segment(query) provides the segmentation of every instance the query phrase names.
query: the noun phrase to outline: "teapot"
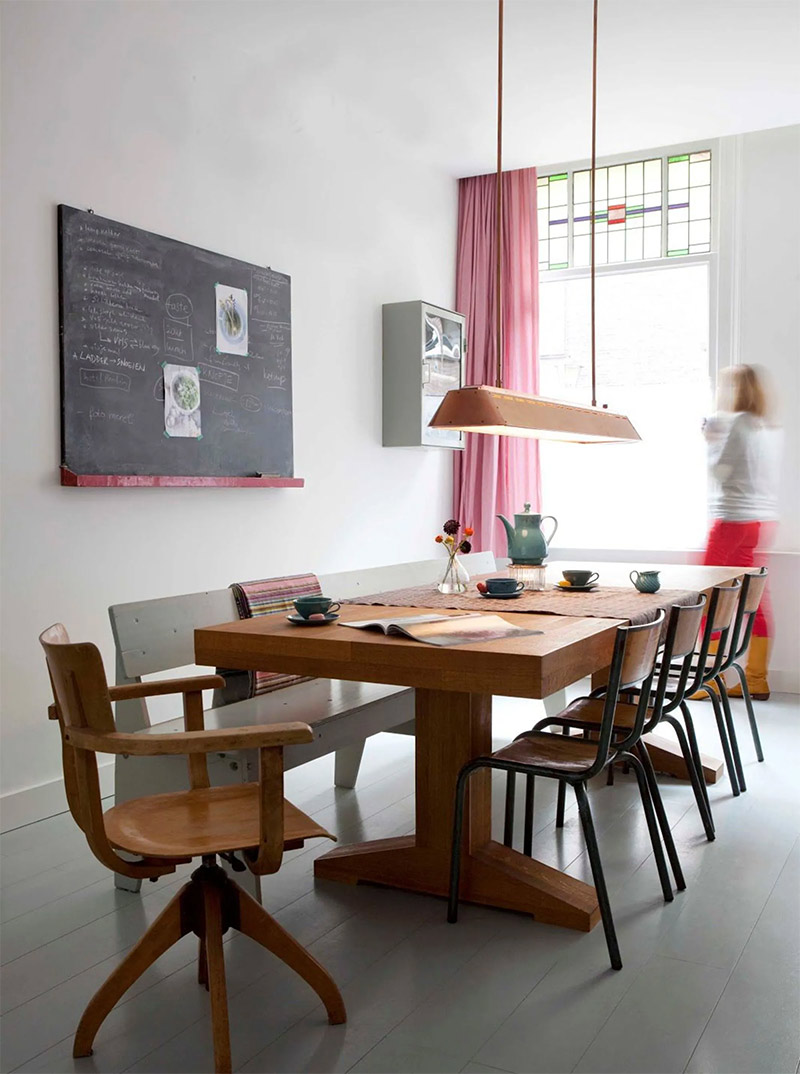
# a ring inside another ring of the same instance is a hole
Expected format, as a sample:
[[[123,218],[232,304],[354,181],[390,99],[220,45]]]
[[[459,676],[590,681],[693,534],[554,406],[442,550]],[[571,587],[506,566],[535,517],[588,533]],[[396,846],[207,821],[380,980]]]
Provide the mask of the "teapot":
[[[548,553],[548,546],[557,531],[558,523],[554,516],[530,513],[530,503],[525,503],[523,513],[514,514],[514,526],[502,515],[497,516],[506,528],[508,544],[508,554],[513,564],[528,565],[541,565]],[[547,518],[553,522],[553,527],[548,539],[542,534],[541,525]]]

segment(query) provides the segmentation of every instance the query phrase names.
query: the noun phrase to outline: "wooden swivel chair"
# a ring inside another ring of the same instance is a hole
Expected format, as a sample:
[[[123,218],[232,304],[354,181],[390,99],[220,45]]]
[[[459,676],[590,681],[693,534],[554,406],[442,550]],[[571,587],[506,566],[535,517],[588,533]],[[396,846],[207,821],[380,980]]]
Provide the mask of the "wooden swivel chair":
[[[309,838],[333,836],[283,798],[283,746],[313,741],[311,728],[301,723],[204,731],[202,690],[224,686],[221,676],[213,675],[108,688],[99,650],[92,643],[71,643],[64,627],[58,623],[42,633],[40,640],[45,652],[55,700],[48,714],[60,724],[65,784],[69,808],[97,858],[115,872],[135,878],[155,879],[200,856],[202,863],[90,1001],[78,1025],[72,1050],[75,1057],[91,1056],[93,1040],[103,1020],[126,991],[159,956],[189,932],[199,937],[198,981],[210,992],[216,1072],[232,1071],[222,934],[234,927],[272,952],[308,982],[324,1003],[331,1025],[346,1022],[345,1008],[338,987],[324,968],[216,863],[216,856],[241,852],[248,869],[259,875],[278,871],[284,850],[299,847]],[[187,754],[192,790],[138,798],[102,812],[96,753],[147,755]],[[126,734],[115,731],[111,701],[183,693],[185,733]],[[259,749],[259,782],[214,788],[209,786],[206,753],[241,748]],[[118,849],[141,857],[133,863],[119,856]]]

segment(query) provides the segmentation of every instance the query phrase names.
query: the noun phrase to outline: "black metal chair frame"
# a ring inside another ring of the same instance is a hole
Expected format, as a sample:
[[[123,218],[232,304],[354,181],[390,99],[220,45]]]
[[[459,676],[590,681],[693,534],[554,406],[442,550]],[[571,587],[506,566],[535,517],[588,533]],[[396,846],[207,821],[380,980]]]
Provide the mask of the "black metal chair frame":
[[[685,890],[685,883],[670,827],[657,784],[654,768],[643,737],[655,729],[663,719],[675,729],[702,822],[709,842],[716,838],[713,822],[704,793],[702,767],[692,751],[683,728],[672,714],[684,699],[695,656],[695,641],[683,652],[675,653],[675,645],[681,617],[689,613],[699,613],[707,602],[703,594],[695,605],[674,605],[671,610],[664,645],[661,653],[658,685],[642,730],[642,737],[633,747],[645,767],[660,828],[678,890]],[[566,735],[572,727],[596,734],[598,724],[555,717],[548,717],[534,725],[536,730],[555,724],[561,725]],[[564,820],[564,787],[560,785],[558,791],[556,826],[562,828]],[[602,698],[608,688],[604,685],[591,692],[590,698]],[[678,677],[674,686],[670,687],[669,679],[677,673]],[[621,735],[627,733],[627,728],[617,728],[614,732]],[[608,765],[609,775],[613,770],[613,764]]]
[[[707,693],[713,709],[732,792],[737,798],[746,788],[733,717],[724,683],[718,693],[714,687],[721,682],[722,674],[731,664],[735,650],[736,622],[739,617],[739,609],[743,609],[741,592],[736,612],[727,626],[720,629],[713,626],[719,597],[722,592],[732,589],[742,589],[742,583],[738,579],[729,586],[713,587],[699,651],[695,656],[692,665],[693,679],[684,692],[684,697],[679,706],[692,750],[701,773],[702,769],[693,720],[686,698],[700,691]],[[711,816],[710,800],[704,778],[701,785],[709,817]],[[708,659],[714,634],[718,643],[710,665]]]
[[[764,757],[752,699],[744,670],[739,662],[746,652],[751,642],[757,609],[746,611],[750,586],[754,578],[762,578],[768,575],[767,567],[761,567],[759,571],[745,574],[741,584],[741,591],[731,635],[731,642],[726,656],[716,680],[726,717],[726,722],[733,726],[729,695],[723,673],[732,667],[736,672],[740,682],[755,750],[758,761],[763,763]],[[734,732],[732,743],[736,742],[733,755],[737,765],[737,776],[742,790],[746,790],[739,751]]]
[[[621,683],[621,676],[627,642],[631,634],[647,630],[661,630],[665,615],[662,611],[654,622],[630,627],[620,627],[617,631],[602,719],[598,733],[596,758],[585,770],[569,774],[560,769],[506,760],[491,755],[474,759],[460,770],[456,788],[448,911],[448,922],[457,922],[462,842],[464,800],[467,783],[472,773],[482,768],[504,771],[511,777],[518,772],[557,780],[574,787],[612,968],[622,969],[622,964],[586,787],[587,781],[599,773],[613,759],[627,759],[635,770],[665,901],[672,901],[673,896],[645,768],[640,759],[629,750],[638,740],[647,715],[649,697],[655,670],[655,662],[646,677],[630,683]],[[612,745],[613,717],[620,691],[640,684],[642,691],[633,726],[625,737]],[[528,737],[549,737],[546,732],[527,731],[515,740]],[[508,823],[508,794],[506,819]]]

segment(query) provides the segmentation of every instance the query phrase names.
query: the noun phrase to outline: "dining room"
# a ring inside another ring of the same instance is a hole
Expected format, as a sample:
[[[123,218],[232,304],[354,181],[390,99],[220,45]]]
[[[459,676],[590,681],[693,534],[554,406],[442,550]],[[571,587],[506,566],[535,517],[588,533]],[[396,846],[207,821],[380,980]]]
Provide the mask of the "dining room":
[[[796,1074],[800,1071],[800,645],[800,304],[800,64],[800,5],[794,0],[677,0],[667,6],[623,0],[291,0],[4,0],[2,20],[2,700],[0,704],[0,1069],[4,1072],[382,1072]]]

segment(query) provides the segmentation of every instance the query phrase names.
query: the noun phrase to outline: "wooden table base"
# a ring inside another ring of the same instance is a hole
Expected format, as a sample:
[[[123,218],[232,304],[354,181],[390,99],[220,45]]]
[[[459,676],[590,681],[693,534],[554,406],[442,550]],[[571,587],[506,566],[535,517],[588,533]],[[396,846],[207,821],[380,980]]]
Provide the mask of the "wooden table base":
[[[367,882],[442,896],[447,895],[449,874],[455,786],[459,769],[469,760],[491,752],[491,695],[416,689],[416,835],[340,847],[316,859],[315,876],[350,883]],[[543,922],[589,932],[600,919],[595,888],[491,840],[491,774],[485,770],[474,773],[467,795],[460,898],[468,901],[526,913]]]
[[[689,780],[689,776],[684,759],[677,741],[654,734],[643,736],[656,772],[666,774],[679,779]],[[724,772],[724,761],[701,752],[700,757],[702,765],[703,774],[706,784],[714,784],[722,779]]]

